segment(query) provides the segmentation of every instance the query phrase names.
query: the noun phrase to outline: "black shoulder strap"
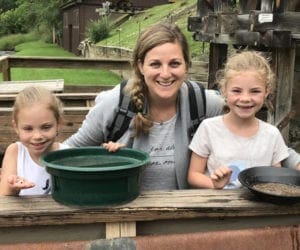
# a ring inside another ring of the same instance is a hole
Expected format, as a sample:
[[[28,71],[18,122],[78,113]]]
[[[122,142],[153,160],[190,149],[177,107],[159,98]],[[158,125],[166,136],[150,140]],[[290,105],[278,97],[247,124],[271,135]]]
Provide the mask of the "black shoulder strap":
[[[130,96],[124,94],[123,90],[127,83],[127,81],[122,81],[120,85],[120,91],[119,108],[117,113],[110,127],[108,127],[109,133],[107,139],[107,141],[117,141],[125,132],[128,128],[131,120],[137,112],[136,108],[134,104],[131,100]]]
[[[190,81],[187,81],[188,91],[189,95],[190,115],[191,121],[191,125],[188,132],[191,138],[194,135],[197,129],[201,122],[205,119],[206,115],[206,99],[205,90],[204,85],[198,82],[195,82],[196,86],[198,87],[201,94],[202,95],[196,95],[195,90],[195,89]]]
[[[120,85],[120,91],[119,108],[117,113],[110,127],[108,127],[109,133],[106,141],[117,141],[125,132],[128,128],[131,120],[137,112],[136,108],[134,104],[128,95],[124,95],[123,90],[128,81],[123,81]],[[191,137],[193,136],[201,122],[205,119],[206,115],[206,103],[205,88],[201,83],[197,82],[194,84],[188,81],[187,82],[189,97],[190,112],[191,122],[191,126],[188,132]],[[198,92],[202,93],[196,95],[196,91]],[[197,90],[194,88],[198,88]]]

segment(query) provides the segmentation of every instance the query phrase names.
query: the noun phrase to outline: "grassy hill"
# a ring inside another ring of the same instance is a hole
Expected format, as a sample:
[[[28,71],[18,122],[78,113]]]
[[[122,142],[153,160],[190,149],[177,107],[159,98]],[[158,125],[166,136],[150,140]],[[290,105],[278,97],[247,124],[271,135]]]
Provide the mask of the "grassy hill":
[[[131,16],[128,20],[112,30],[108,39],[101,41],[99,45],[107,46],[108,45],[133,49],[140,32],[146,27],[153,24],[161,21],[172,22],[176,23],[183,31],[187,38],[191,48],[191,53],[194,60],[208,61],[207,49],[203,52],[202,43],[194,41],[192,37],[192,33],[187,31],[187,19],[189,15],[195,15],[196,11],[196,0],[179,0],[173,3],[157,6]],[[106,70],[85,70],[59,69],[53,68],[49,69],[25,68],[12,68],[12,80],[30,80],[53,79],[64,79],[66,85],[110,85],[119,83],[122,78],[113,72]],[[24,35],[19,38],[20,40],[15,36],[8,36],[0,39],[0,45],[10,39],[14,41],[20,41],[19,45],[15,47],[16,55],[25,56],[52,56],[73,57],[74,55],[64,50],[59,46],[38,41],[34,37],[26,40],[30,42],[23,42]],[[2,75],[0,72],[0,83],[2,80]]]
[[[110,32],[110,37],[98,43],[100,45],[105,46],[109,45],[110,46],[122,47],[132,49],[135,45],[135,44],[140,32],[146,27],[155,23],[163,21],[167,22],[171,22],[177,24],[182,30],[186,36],[188,40],[191,50],[192,58],[200,60],[207,60],[208,48],[203,48],[203,44],[200,42],[194,41],[192,37],[193,33],[189,32],[187,29],[187,22],[188,16],[192,16],[196,14],[196,0],[179,0],[174,3],[164,4],[166,5],[161,5],[145,10],[132,16],[126,21]]]

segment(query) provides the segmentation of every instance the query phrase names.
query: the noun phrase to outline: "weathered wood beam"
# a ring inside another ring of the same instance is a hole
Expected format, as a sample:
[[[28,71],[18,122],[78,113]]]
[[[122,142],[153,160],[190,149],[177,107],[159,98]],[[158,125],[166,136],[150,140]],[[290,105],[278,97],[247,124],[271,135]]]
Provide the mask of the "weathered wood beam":
[[[188,30],[194,33],[194,39],[200,41],[216,43],[256,46],[262,46],[278,48],[287,47],[291,47],[293,43],[292,40],[297,41],[299,40],[300,28],[300,12],[285,12],[284,14],[274,13],[264,13],[260,11],[250,11],[250,14],[238,15],[234,13],[209,13],[209,15],[203,18],[195,17],[188,17]]]
[[[131,70],[131,64],[130,60],[124,59],[97,59],[75,58],[64,58],[58,57],[60,58],[52,57],[25,57],[10,56],[8,59],[10,67],[15,67],[38,68],[71,68],[78,69],[76,68],[87,69],[96,69],[119,70]]]
[[[272,29],[272,30],[276,30],[291,31],[291,33],[294,33],[299,34],[300,32],[300,12],[286,12],[283,14],[279,14],[275,13],[271,15],[273,15],[273,21],[271,22],[263,22],[263,21],[262,17],[263,13],[259,11],[250,11],[249,19],[249,23],[253,31],[261,31],[261,32]]]
[[[280,225],[282,217],[287,216],[297,216],[297,220],[292,221],[294,225],[300,224],[300,202],[292,205],[278,205],[257,200],[248,190],[242,188],[234,190],[216,190],[212,189],[160,191],[143,192],[134,200],[126,204],[116,206],[92,207],[88,207],[68,206],[60,204],[54,201],[51,196],[47,196],[7,197],[0,197],[0,228],[18,227],[40,225],[57,225],[80,224],[107,222],[125,222],[163,220],[174,220],[204,218],[214,218],[218,219],[233,218],[235,219],[248,217],[253,220],[263,217],[275,217],[274,222]]]
[[[8,60],[8,56],[4,56],[0,57],[0,68],[3,75],[3,80],[5,81],[9,81],[11,79],[11,75],[10,68]]]

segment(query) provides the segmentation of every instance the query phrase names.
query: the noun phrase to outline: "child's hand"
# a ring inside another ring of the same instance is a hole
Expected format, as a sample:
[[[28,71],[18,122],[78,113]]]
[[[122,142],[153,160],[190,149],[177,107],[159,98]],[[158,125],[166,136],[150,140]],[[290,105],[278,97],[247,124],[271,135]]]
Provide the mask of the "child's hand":
[[[35,184],[34,183],[27,180],[16,175],[10,175],[8,178],[8,183],[11,188],[15,190],[18,190],[31,188],[35,186]]]
[[[227,166],[222,166],[219,168],[210,176],[214,186],[214,188],[218,189],[222,189],[223,188],[229,183],[232,172],[232,170]]]
[[[115,152],[119,149],[123,147],[125,147],[125,145],[120,143],[110,141],[107,143],[103,143],[102,146],[108,150],[110,152]]]

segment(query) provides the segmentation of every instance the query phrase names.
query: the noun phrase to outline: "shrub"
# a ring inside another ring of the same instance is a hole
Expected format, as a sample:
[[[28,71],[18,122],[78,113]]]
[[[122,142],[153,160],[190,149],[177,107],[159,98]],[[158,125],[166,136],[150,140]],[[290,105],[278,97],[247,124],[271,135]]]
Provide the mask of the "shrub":
[[[26,34],[15,34],[4,36],[0,38],[0,50],[3,51],[13,51],[17,45],[26,42],[33,41],[38,39],[33,33],[30,33]]]
[[[94,43],[96,43],[108,37],[111,29],[109,24],[107,16],[102,16],[101,18],[95,21],[90,21],[88,25],[87,24],[87,29],[86,36]]]

